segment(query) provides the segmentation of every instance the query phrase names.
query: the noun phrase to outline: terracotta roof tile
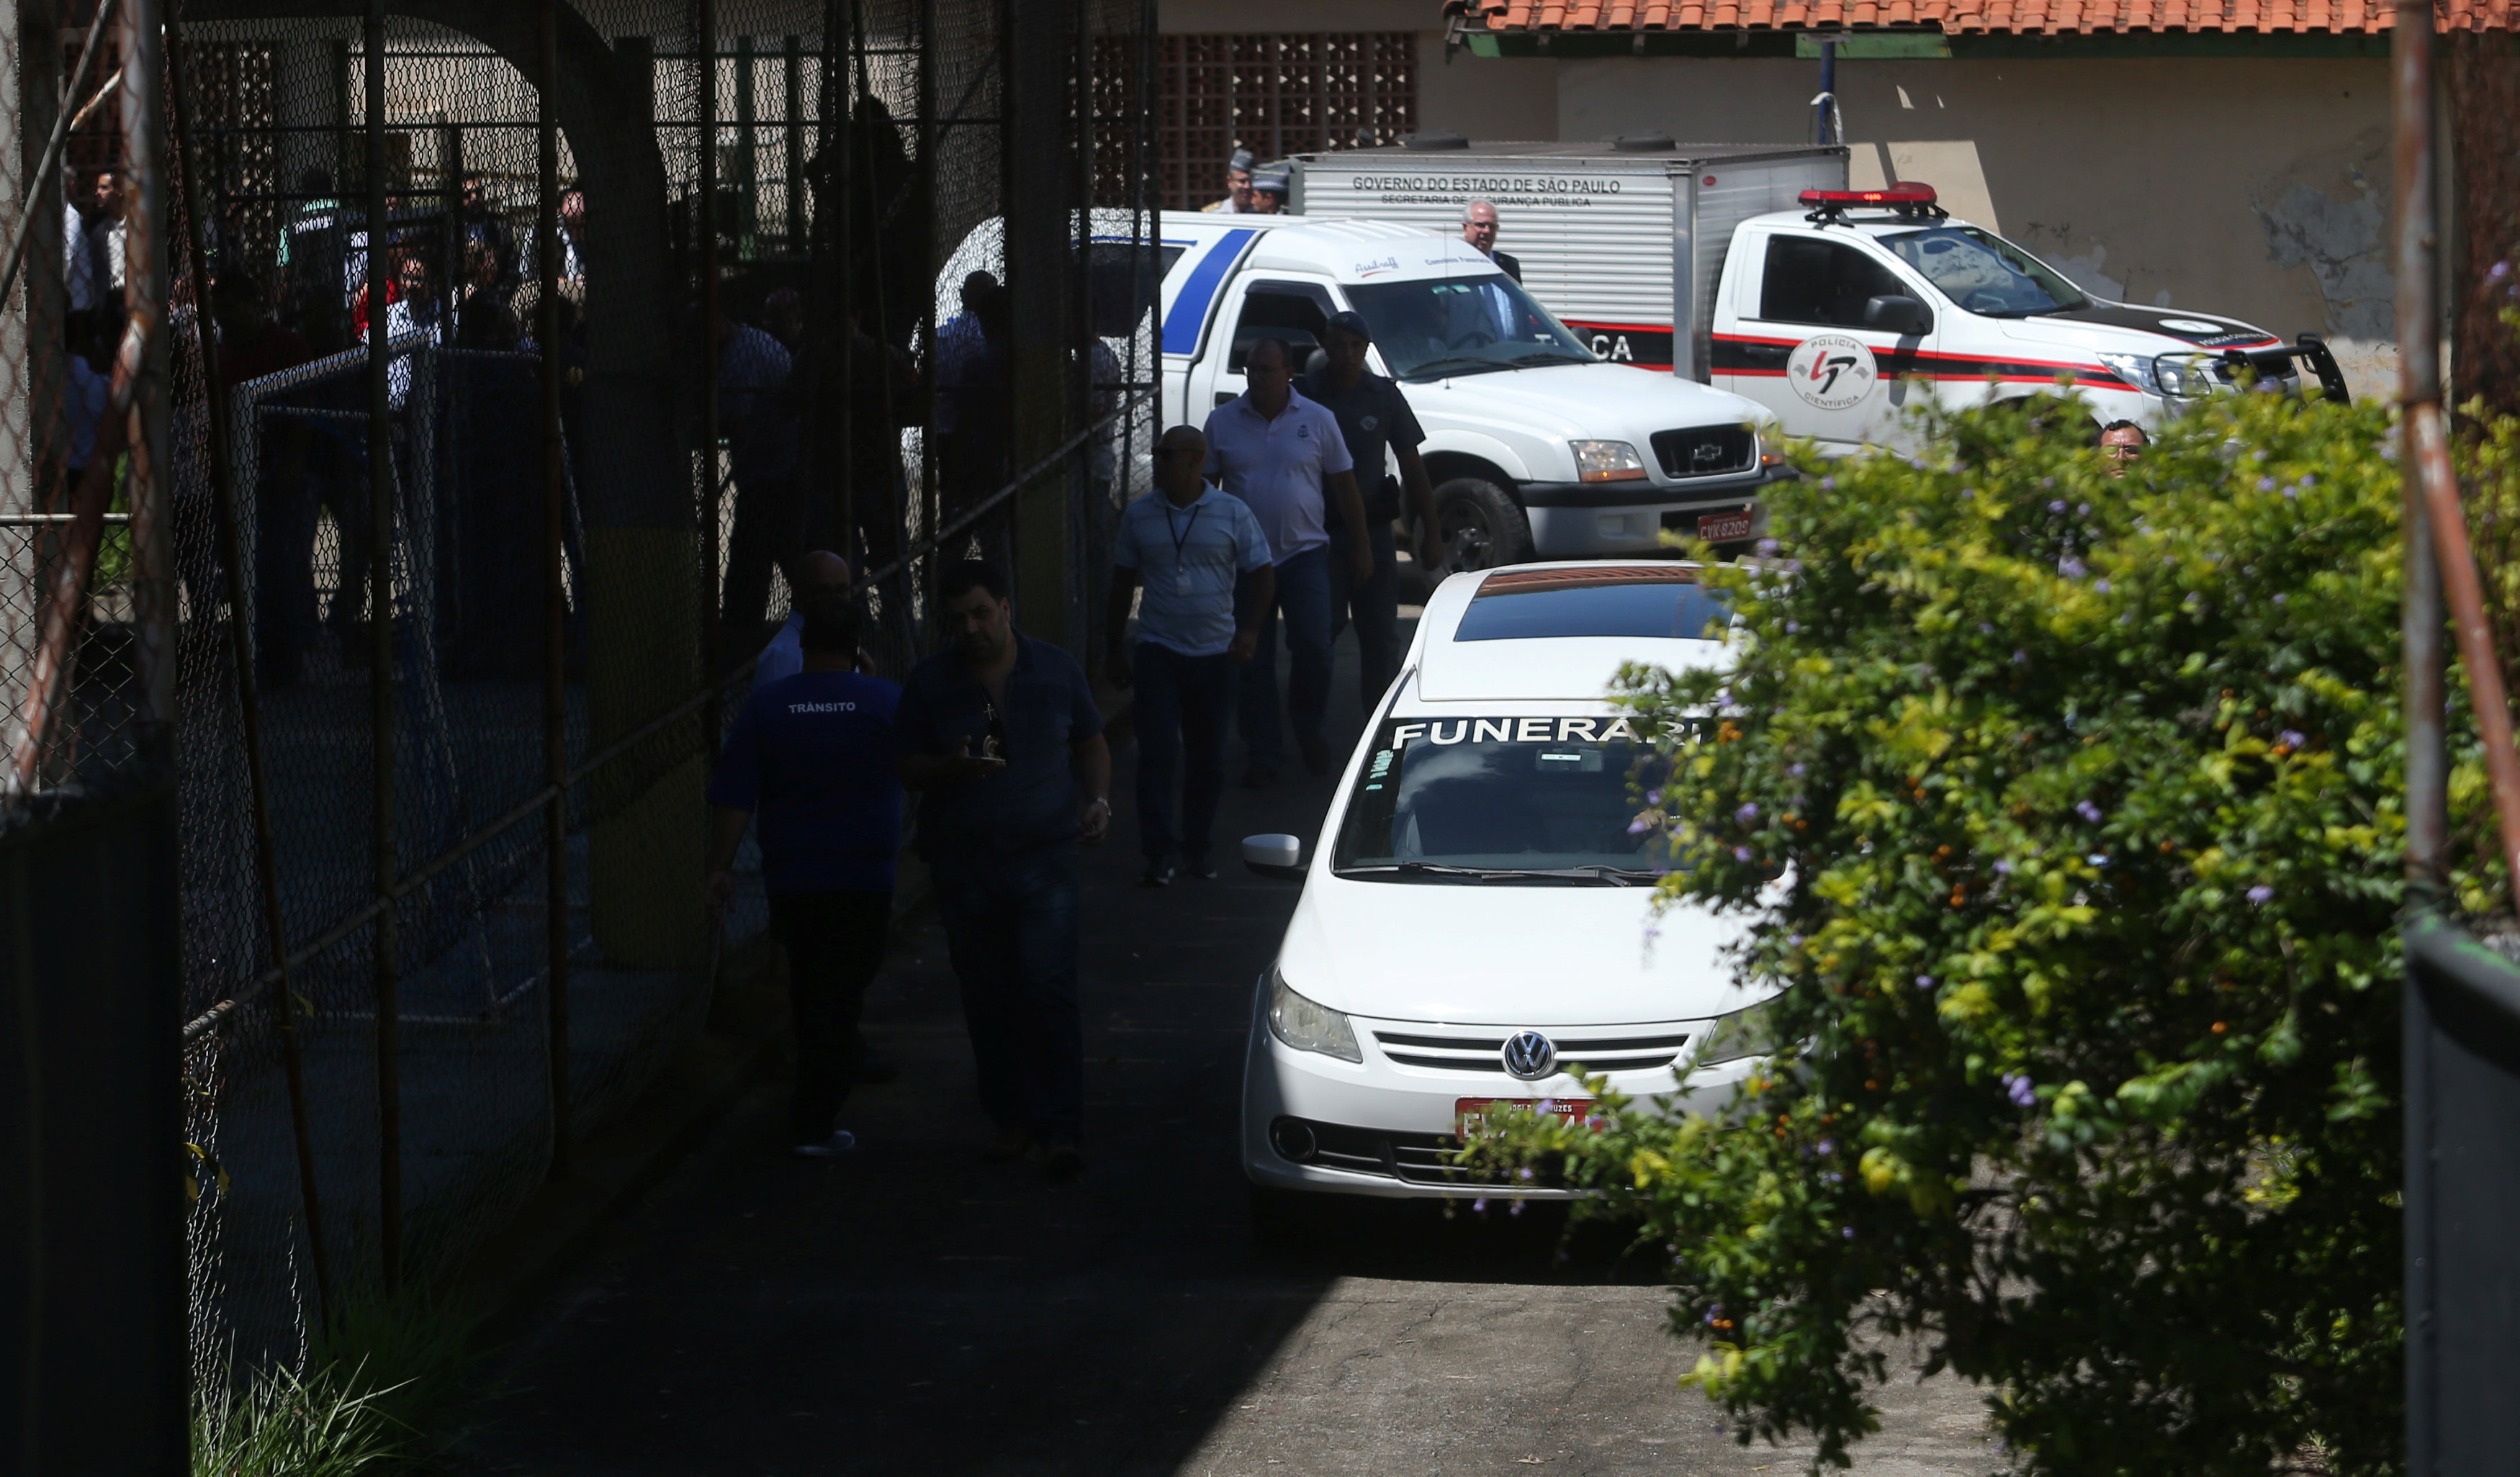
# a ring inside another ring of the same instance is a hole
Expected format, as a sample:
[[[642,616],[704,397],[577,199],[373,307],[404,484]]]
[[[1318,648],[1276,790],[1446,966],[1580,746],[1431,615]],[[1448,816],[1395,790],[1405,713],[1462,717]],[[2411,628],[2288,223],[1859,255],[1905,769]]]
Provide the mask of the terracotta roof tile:
[[[1827,27],[1928,26],[1947,32],[2048,33],[2233,31],[2383,34],[2394,25],[2394,7],[2369,0],[1453,0],[1448,9],[1462,13],[1473,28],[1492,32],[1576,30],[1618,32]],[[2520,0],[2435,0],[2436,22],[2445,30],[2509,31],[2520,18]]]

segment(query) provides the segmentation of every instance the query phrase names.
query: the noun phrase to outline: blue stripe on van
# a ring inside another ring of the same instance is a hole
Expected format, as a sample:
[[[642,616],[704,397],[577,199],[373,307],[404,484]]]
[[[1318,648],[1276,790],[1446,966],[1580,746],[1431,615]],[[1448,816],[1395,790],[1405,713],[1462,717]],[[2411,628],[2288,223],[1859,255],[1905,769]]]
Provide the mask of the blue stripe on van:
[[[1196,348],[1207,312],[1223,281],[1250,240],[1260,233],[1249,229],[1229,230],[1194,265],[1176,296],[1172,310],[1163,321],[1162,351],[1168,354],[1191,354]]]

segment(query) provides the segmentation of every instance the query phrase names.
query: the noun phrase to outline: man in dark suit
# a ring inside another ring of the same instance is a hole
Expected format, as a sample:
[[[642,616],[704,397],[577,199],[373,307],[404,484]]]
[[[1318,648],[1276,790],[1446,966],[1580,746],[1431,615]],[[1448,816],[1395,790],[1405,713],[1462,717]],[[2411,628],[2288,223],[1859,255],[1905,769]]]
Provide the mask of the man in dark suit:
[[[1508,253],[1496,249],[1499,221],[1497,210],[1491,202],[1483,199],[1471,201],[1463,209],[1462,234],[1464,241],[1489,257],[1508,276],[1519,284],[1521,275],[1518,259]]]

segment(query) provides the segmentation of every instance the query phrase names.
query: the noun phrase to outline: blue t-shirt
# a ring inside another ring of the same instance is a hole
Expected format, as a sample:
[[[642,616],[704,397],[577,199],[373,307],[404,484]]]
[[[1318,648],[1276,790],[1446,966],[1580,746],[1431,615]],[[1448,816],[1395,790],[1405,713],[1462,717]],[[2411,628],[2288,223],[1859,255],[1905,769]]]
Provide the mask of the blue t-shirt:
[[[1211,487],[1187,509],[1177,508],[1160,490],[1139,498],[1124,508],[1111,554],[1114,565],[1138,571],[1143,592],[1138,611],[1138,638],[1187,656],[1203,657],[1226,653],[1236,633],[1235,595],[1238,576],[1272,563],[1272,552],[1255,516],[1240,500]]]
[[[736,719],[708,792],[710,804],[756,813],[767,893],[774,896],[830,891],[882,891],[892,889],[902,826],[903,795],[897,775],[893,728],[902,690],[888,681],[844,671],[809,671],[755,690]]]
[[[1073,775],[1071,744],[1101,734],[1102,724],[1082,666],[1063,649],[1017,635],[1018,656],[1005,683],[1006,768],[981,778],[939,784],[923,790],[919,816],[919,850],[932,867],[944,871],[979,866],[1075,838],[1079,834],[1084,801]],[[968,673],[959,652],[951,649],[924,659],[908,675],[894,727],[901,755],[944,756],[953,753],[958,739],[968,739],[968,753],[980,754],[990,727],[989,701],[985,688]]]

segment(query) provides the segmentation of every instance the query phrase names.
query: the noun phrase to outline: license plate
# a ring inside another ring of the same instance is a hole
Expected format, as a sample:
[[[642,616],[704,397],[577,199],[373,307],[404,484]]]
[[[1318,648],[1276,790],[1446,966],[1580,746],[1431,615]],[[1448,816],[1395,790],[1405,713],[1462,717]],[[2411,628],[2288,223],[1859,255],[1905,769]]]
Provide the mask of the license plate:
[[[1701,515],[1697,521],[1697,532],[1700,539],[1709,543],[1728,542],[1748,538],[1753,531],[1754,517],[1752,511],[1745,509],[1732,512]]]
[[[1539,1112],[1545,1102],[1549,1114],[1569,1122],[1581,1121],[1591,1114],[1597,1104],[1590,1099],[1463,1097],[1457,1099],[1456,1110],[1457,1124],[1465,1131],[1474,1130],[1492,1107],[1511,1106]]]

